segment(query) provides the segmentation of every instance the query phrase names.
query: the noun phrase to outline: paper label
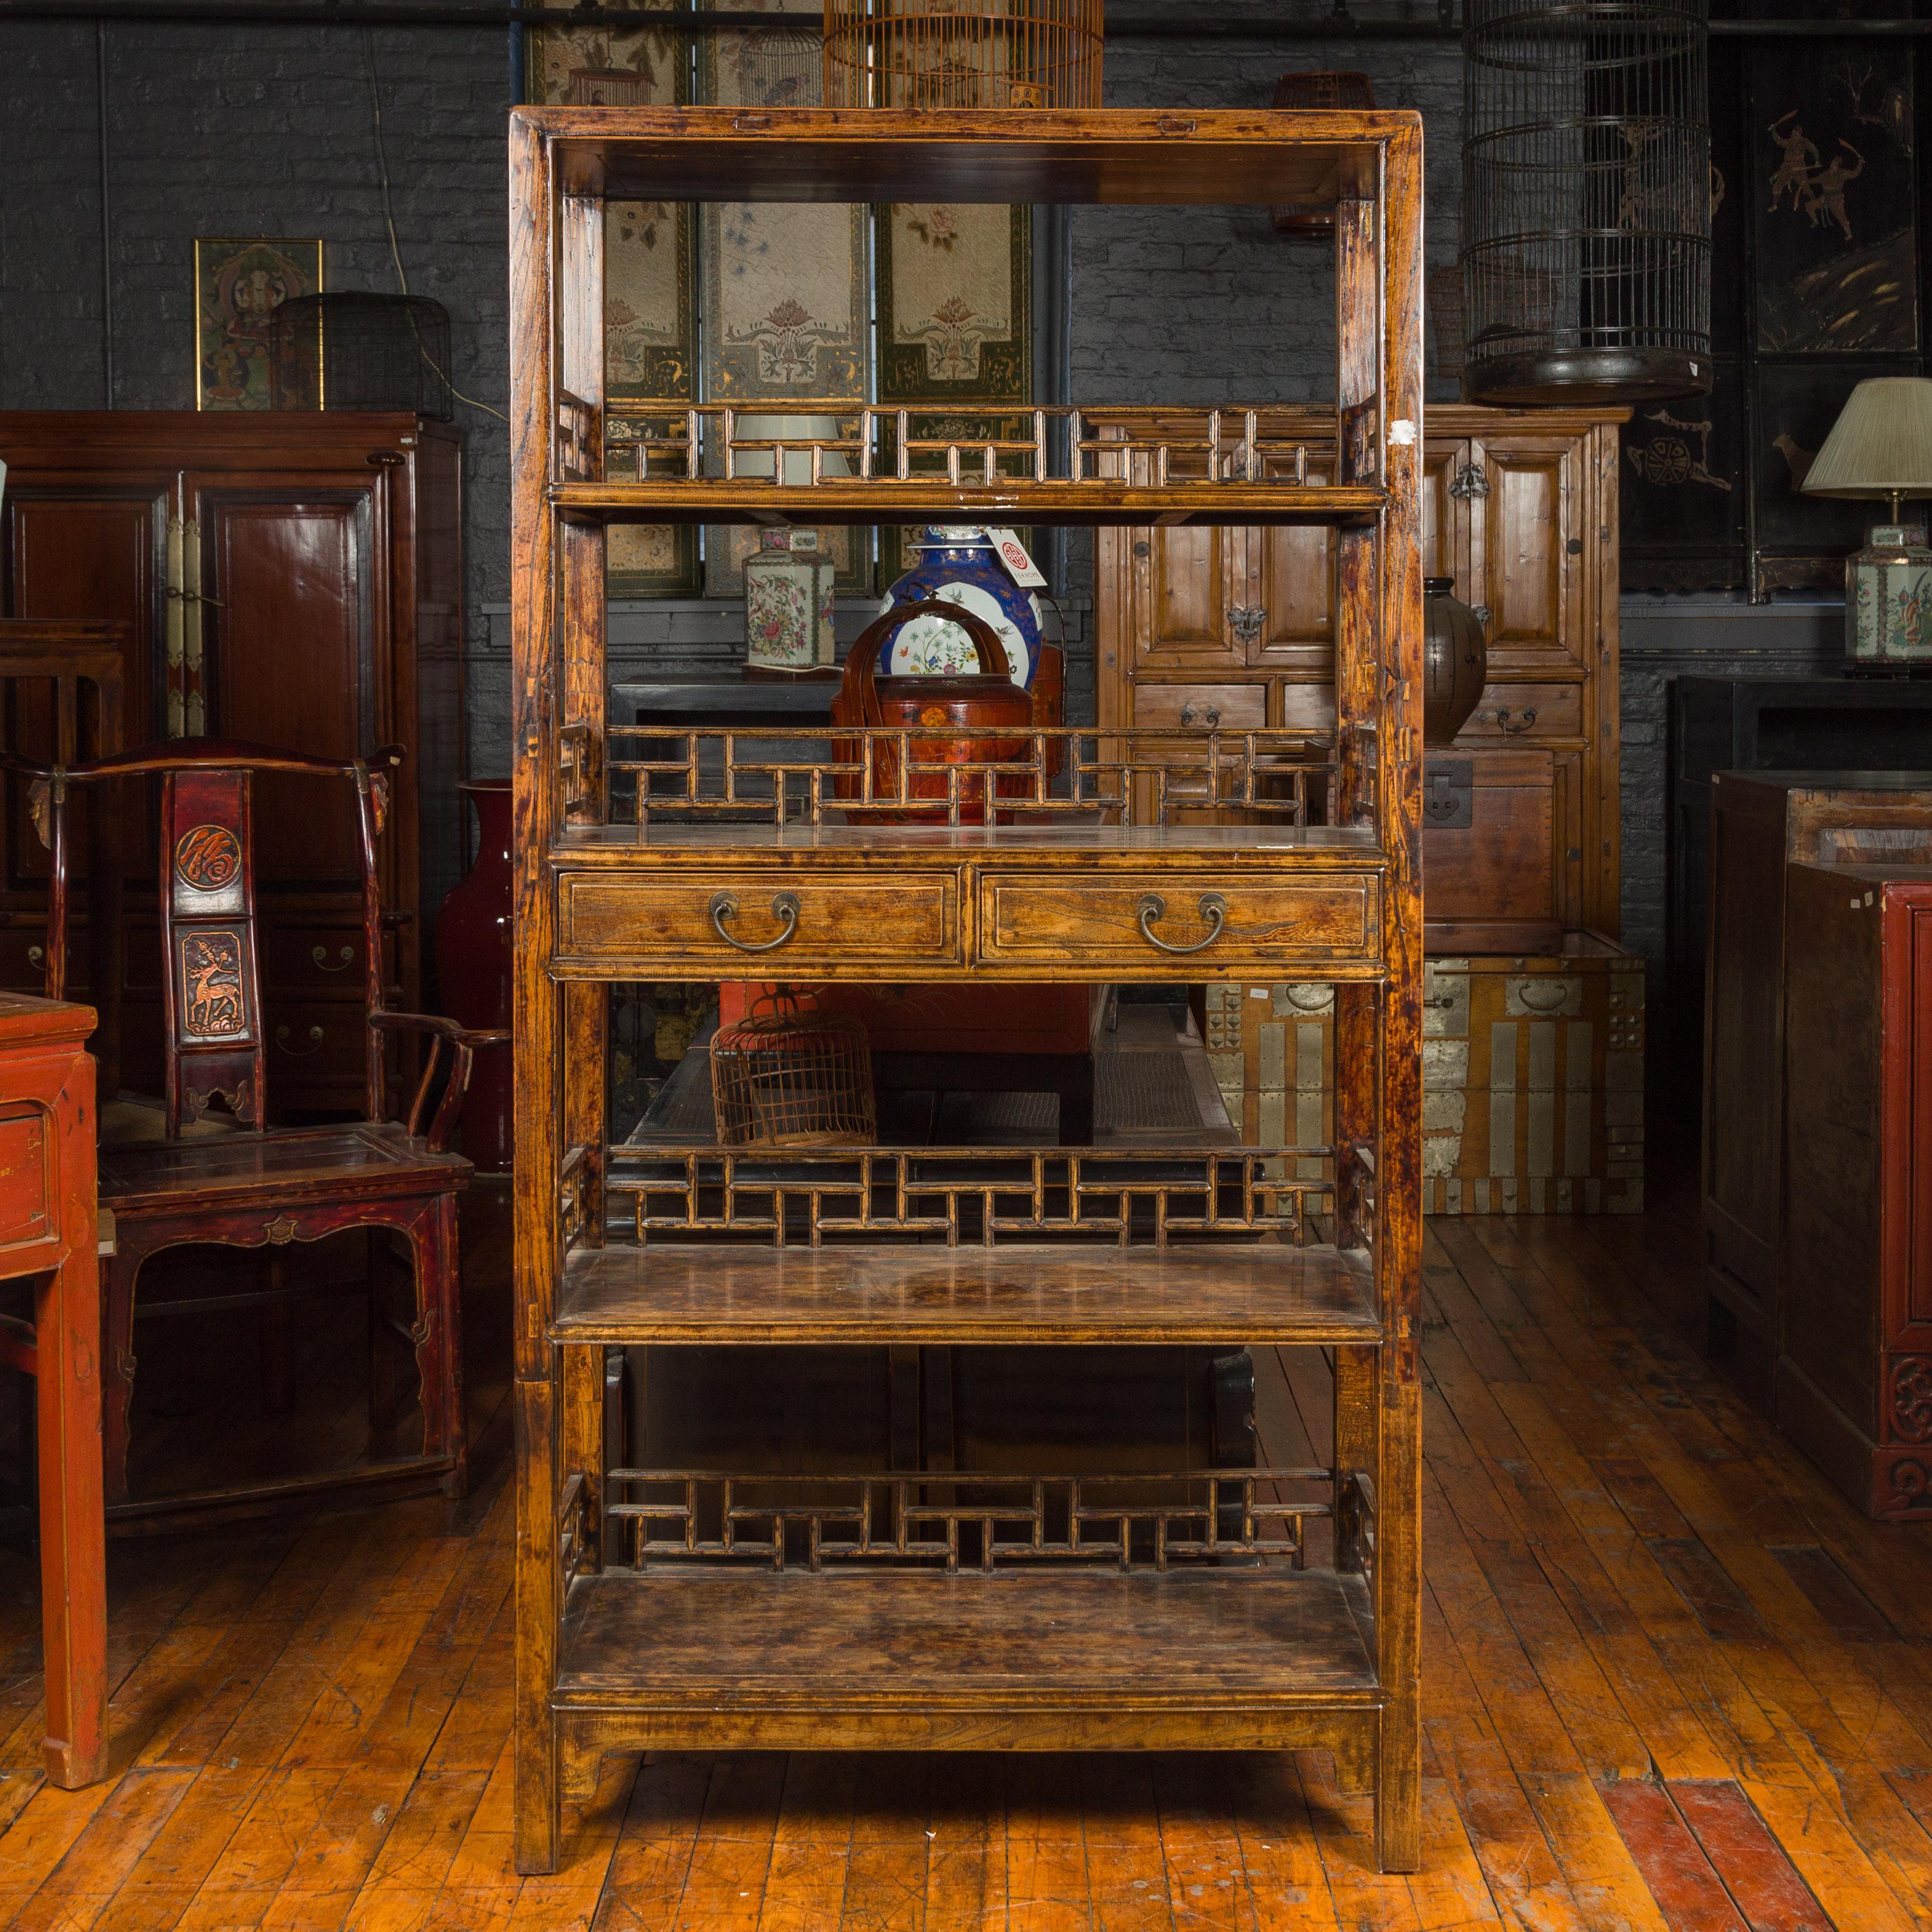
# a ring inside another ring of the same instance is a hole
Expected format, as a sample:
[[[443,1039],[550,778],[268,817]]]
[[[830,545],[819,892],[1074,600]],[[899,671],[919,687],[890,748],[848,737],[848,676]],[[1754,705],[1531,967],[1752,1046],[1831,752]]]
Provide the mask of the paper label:
[[[1015,583],[1022,587],[1044,588],[1047,581],[1013,530],[1007,529],[988,529],[987,533],[1004,568]]]

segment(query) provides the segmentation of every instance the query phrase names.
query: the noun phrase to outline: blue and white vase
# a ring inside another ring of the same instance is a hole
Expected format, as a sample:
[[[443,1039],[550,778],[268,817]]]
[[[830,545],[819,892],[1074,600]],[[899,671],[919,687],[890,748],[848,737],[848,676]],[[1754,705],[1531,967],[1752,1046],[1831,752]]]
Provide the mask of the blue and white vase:
[[[982,619],[996,631],[1006,652],[1012,682],[1030,689],[1037,668],[1042,638],[1040,604],[1034,596],[1014,582],[1000,562],[991,537],[980,526],[925,527],[915,532],[908,546],[919,560],[892,586],[881,609],[931,599],[953,603]],[[889,640],[879,673],[887,676],[970,674],[979,667],[976,649],[964,628],[930,616],[914,619]]]

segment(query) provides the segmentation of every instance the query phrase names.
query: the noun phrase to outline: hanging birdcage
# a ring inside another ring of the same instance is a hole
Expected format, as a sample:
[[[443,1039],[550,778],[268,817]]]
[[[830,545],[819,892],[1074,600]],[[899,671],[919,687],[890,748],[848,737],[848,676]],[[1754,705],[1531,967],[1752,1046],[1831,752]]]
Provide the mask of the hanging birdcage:
[[[710,1047],[710,1070],[717,1136],[721,1146],[736,1148],[874,1144],[878,1133],[868,1036],[862,1024],[847,1016],[807,1012],[790,992],[782,988],[771,998],[771,1010],[758,1011],[715,1032]]]
[[[1100,105],[1104,0],[825,0],[824,96],[827,106],[971,110],[1096,107]]]
[[[1710,146],[1706,77],[1708,0],[1468,0],[1465,26],[1466,110],[1461,253],[1468,346],[1463,387],[1469,400],[1503,404],[1595,404],[1655,400],[1707,392],[1710,386]]]

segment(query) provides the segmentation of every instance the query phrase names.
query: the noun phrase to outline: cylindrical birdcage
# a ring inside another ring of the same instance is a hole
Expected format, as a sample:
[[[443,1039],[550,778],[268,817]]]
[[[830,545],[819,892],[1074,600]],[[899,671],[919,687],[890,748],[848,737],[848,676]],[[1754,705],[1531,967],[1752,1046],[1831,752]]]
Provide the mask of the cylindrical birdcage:
[[[710,1046],[710,1070],[716,1130],[719,1144],[734,1148],[875,1144],[878,1130],[868,1038],[863,1025],[850,1017],[804,1011],[794,995],[781,990],[770,1011],[754,1012],[742,1020],[717,1029]]]
[[[409,412],[433,420],[447,421],[452,415],[450,318],[443,305],[428,298],[352,290],[292,298],[273,311],[270,398],[275,409]]]
[[[1518,405],[1649,401],[1708,391],[1712,374],[1710,348],[1711,160],[1707,86],[1708,0],[1466,0],[1466,111],[1461,250],[1468,347],[1464,392],[1471,401]]]
[[[1275,110],[1305,112],[1372,109],[1376,104],[1372,84],[1368,75],[1358,71],[1306,70],[1282,75],[1277,82],[1272,105]],[[1330,202],[1316,204],[1279,204],[1270,208],[1273,225],[1278,232],[1299,237],[1332,238],[1335,227],[1334,204]]]
[[[1104,0],[825,0],[824,96],[827,106],[962,109],[1082,108],[1100,106]]]

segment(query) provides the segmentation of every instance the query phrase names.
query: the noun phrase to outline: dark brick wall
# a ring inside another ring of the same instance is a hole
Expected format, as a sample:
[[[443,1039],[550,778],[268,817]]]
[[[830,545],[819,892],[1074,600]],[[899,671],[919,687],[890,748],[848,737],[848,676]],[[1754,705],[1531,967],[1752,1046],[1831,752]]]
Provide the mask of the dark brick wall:
[[[440,300],[451,312],[452,380],[465,394],[502,410],[507,398],[506,113],[510,80],[504,31],[309,29],[178,24],[86,26],[26,22],[0,26],[0,408],[192,408],[194,399],[192,263],[196,237],[265,234],[323,238],[326,286],[393,292],[398,286],[384,215],[372,112],[370,64],[376,76],[398,241],[411,291]],[[482,643],[484,604],[507,596],[508,448],[504,423],[479,409],[457,406],[468,440],[466,539],[470,641]],[[99,67],[104,53],[107,114],[106,187],[114,387],[106,394]]]

